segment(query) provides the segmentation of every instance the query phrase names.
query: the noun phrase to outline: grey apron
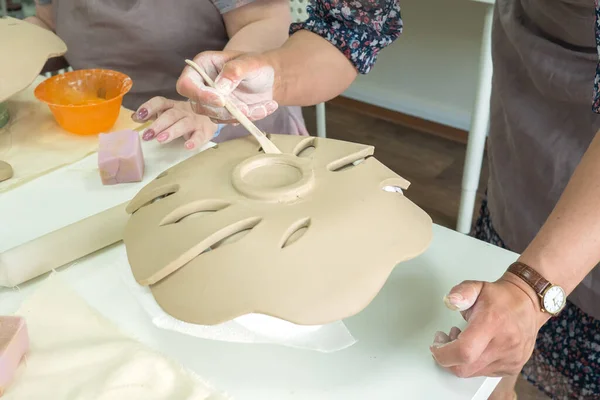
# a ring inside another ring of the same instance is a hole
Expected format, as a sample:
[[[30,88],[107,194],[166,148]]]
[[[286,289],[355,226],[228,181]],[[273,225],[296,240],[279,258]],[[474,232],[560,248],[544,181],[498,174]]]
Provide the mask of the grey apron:
[[[221,14],[210,0],[179,0],[175,2],[159,0],[53,0],[57,34],[66,42],[68,49],[66,59],[74,69],[105,68],[117,70],[130,76],[133,81],[133,89],[124,99],[124,106],[134,111],[144,102],[155,96],[183,100],[176,90],[176,82],[185,65],[184,60],[206,50],[222,50],[228,41],[228,37]],[[263,130],[270,133],[306,134],[300,107],[286,107],[256,124]],[[243,127],[228,126],[222,130],[219,141],[248,134]]]
[[[488,150],[490,170],[488,190],[490,212],[494,227],[509,248],[520,253],[534,237],[552,210],[591,141],[600,127],[600,116],[592,112],[593,85],[598,57],[596,50],[594,0],[497,0],[492,38],[494,70]],[[569,298],[588,314],[600,319],[600,269],[596,267]]]

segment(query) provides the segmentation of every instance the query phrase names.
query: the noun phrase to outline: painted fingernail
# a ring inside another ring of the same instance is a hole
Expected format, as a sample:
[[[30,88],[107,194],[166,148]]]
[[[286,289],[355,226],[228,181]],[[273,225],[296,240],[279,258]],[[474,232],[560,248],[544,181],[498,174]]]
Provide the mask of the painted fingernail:
[[[196,148],[195,147],[195,143],[192,141],[189,141],[185,142],[185,147],[189,150]]]
[[[150,129],[147,129],[142,136],[143,140],[147,141],[151,140],[155,137],[155,133],[154,130]]]
[[[168,133],[161,133],[161,134],[157,136],[157,141],[162,142],[166,141],[168,139],[169,135]]]
[[[455,294],[450,294],[445,296],[443,300],[445,304],[450,310],[457,311],[463,311],[469,308],[471,306],[466,299],[461,295],[457,293],[453,293]]]
[[[141,120],[145,120],[148,116],[148,110],[144,108],[141,108],[137,113],[137,118]]]

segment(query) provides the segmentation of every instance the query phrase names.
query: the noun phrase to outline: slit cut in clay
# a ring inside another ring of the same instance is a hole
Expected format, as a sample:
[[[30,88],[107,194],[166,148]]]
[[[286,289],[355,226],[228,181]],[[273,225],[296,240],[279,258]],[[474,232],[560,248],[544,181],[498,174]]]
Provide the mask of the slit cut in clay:
[[[398,193],[403,194],[402,188],[401,188],[397,186],[386,186],[382,188],[384,191],[392,193]]]
[[[176,193],[174,192],[169,192],[169,193],[162,195],[161,195],[157,197],[152,200],[151,200],[150,204],[152,204],[159,201],[163,200],[163,199],[172,195]]]
[[[316,146],[317,138],[311,137],[313,138],[307,138],[298,144],[294,150],[293,149],[293,154],[299,157],[310,157],[316,150]]]
[[[333,172],[340,172],[348,170],[357,166],[361,164],[367,159],[371,157],[372,156],[368,156],[366,157],[361,157],[357,159],[348,161],[349,160],[338,161],[333,163],[329,166],[329,170]]]
[[[245,237],[248,234],[260,223],[262,219],[254,219],[253,221],[247,224],[243,229],[236,232],[232,233],[210,246],[210,249],[213,250],[239,241]]]
[[[178,184],[171,184],[157,187],[149,193],[147,193],[141,198],[135,198],[127,207],[127,212],[133,214],[140,210],[142,208],[150,205],[154,203],[162,200],[178,192],[180,188]]]
[[[149,285],[157,283],[173,272],[178,270],[185,266],[208,251],[215,250],[220,247],[231,244],[240,240],[245,236],[261,222],[263,218],[257,217],[253,217],[237,221],[214,232],[181,255],[167,270],[164,270],[148,279],[139,282],[144,285]]]
[[[222,210],[231,205],[230,203],[220,200],[201,200],[195,202],[189,203],[174,210],[170,213],[161,221],[159,225],[162,226],[181,222],[189,218],[195,218]]]
[[[280,247],[284,248],[298,241],[307,231],[309,227],[311,222],[310,218],[305,218],[293,224],[284,235],[284,239]]]

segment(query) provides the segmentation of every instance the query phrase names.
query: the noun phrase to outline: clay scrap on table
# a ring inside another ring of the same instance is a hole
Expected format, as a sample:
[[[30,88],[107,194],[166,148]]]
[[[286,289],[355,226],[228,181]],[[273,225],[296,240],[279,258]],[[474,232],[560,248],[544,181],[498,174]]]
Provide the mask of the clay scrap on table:
[[[0,21],[0,42],[0,54],[7,56],[7,61],[0,63],[0,76],[2,80],[0,87],[0,103],[29,86],[41,72],[48,59],[64,55],[67,51],[67,46],[57,35],[50,31],[19,19],[4,16]]]
[[[104,185],[112,185],[122,183],[142,182],[144,171],[144,160],[139,132],[132,130],[124,130],[122,131],[99,135],[98,166],[101,179]]]
[[[29,338],[26,324],[24,318],[16,316],[0,316],[0,397],[2,397],[3,393],[10,384],[14,377],[17,369],[20,364],[22,359],[29,349]]]
[[[149,286],[154,297],[163,310],[179,320],[200,325],[215,325],[249,313],[266,314],[301,325],[320,325],[346,318],[364,309],[378,293],[397,264],[417,256],[426,250],[432,238],[432,221],[428,215],[402,194],[410,184],[373,157],[374,147],[329,139],[286,135],[269,135],[283,154],[265,154],[253,137],[244,137],[222,143],[171,168],[141,190],[126,208],[132,214],[125,229],[124,240],[133,274],[139,284]]]
[[[10,179],[13,175],[13,170],[10,164],[7,163],[3,161],[0,161],[0,182]]]

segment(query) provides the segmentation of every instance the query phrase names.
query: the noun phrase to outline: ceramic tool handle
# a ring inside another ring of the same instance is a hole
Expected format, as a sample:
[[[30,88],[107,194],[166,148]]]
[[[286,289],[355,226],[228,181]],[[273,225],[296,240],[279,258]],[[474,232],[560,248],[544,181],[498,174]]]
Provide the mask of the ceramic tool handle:
[[[254,136],[262,147],[265,153],[276,154],[281,154],[281,151],[277,148],[273,142],[269,140],[267,136],[254,124],[234,105],[225,98],[225,107],[240,123],[243,126]],[[214,88],[215,85],[211,78],[194,62],[190,60],[185,60],[186,63],[202,76],[202,77],[208,84],[210,86]]]

